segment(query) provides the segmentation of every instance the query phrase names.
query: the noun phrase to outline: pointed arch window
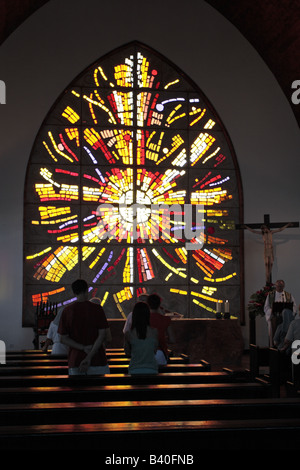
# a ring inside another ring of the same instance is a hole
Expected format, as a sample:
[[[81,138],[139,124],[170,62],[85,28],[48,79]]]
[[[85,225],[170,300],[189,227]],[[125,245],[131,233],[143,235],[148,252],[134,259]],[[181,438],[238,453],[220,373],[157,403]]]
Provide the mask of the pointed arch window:
[[[177,311],[188,317],[215,317],[217,301],[229,300],[231,313],[239,316],[241,311],[242,283],[241,242],[234,225],[241,222],[242,194],[238,166],[231,142],[217,113],[198,87],[175,66],[155,51],[140,43],[131,43],[98,60],[73,81],[58,99],[41,125],[29,159],[25,184],[24,229],[24,301],[23,326],[33,325],[35,309],[38,302],[53,302],[60,306],[72,301],[71,282],[80,277],[88,281],[91,296],[100,297],[108,318],[126,318],[140,293],[158,292],[168,310]]]

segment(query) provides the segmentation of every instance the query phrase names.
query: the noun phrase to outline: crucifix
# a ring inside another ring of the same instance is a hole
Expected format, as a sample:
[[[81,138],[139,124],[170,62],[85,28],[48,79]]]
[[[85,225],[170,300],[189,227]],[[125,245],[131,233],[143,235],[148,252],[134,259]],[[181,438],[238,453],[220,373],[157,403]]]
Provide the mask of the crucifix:
[[[290,222],[270,223],[270,218],[269,214],[265,214],[263,224],[237,224],[235,229],[247,229],[252,232],[256,234],[262,235],[263,240],[264,244],[264,259],[266,275],[266,284],[271,284],[272,280],[272,268],[274,259],[273,248],[273,234],[279,232],[280,232],[289,227],[299,227],[299,222]],[[273,228],[275,230],[270,230]],[[254,230],[259,229],[261,230]]]

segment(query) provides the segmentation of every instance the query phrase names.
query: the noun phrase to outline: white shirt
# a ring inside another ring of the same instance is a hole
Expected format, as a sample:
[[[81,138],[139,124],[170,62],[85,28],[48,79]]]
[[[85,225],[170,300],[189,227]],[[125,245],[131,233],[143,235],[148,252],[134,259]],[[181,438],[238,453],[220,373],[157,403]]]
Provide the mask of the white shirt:
[[[264,310],[266,318],[266,321],[270,321],[270,319],[272,312],[272,306],[270,306],[269,301],[269,295],[268,293],[264,306]],[[274,301],[277,302],[286,302],[286,299],[285,292],[279,292],[275,291],[275,296]],[[296,315],[297,311],[297,306],[293,297],[294,296],[291,296],[291,300],[293,303],[293,311]]]
[[[58,325],[57,325],[52,321],[49,326],[49,328],[47,334],[47,338],[51,339],[53,343],[52,348],[51,354],[63,355],[67,355],[68,353],[69,348],[65,345],[60,342],[60,336],[57,331],[58,329]]]

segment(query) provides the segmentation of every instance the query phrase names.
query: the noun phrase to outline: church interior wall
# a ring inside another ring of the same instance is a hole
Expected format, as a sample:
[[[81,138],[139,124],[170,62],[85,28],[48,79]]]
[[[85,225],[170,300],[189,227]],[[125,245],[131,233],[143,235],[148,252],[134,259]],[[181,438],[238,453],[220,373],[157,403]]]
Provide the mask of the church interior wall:
[[[0,251],[0,339],[5,341],[7,349],[32,348],[33,330],[22,328],[23,191],[27,162],[39,127],[53,103],[65,87],[83,70],[94,61],[115,48],[134,40],[144,43],[165,56],[180,68],[194,81],[210,100],[224,124],[232,141],[240,168],[244,198],[244,219],[246,223],[262,223],[264,214],[270,214],[271,222],[299,221],[298,177],[300,168],[299,150],[300,144],[299,129],[288,102],[271,72],[254,49],[231,23],[205,2],[197,0],[183,2],[166,0],[162,2],[156,0],[146,9],[136,0],[127,4],[118,0],[103,3],[96,0],[64,0],[52,0],[29,17],[0,47],[1,80],[6,83],[6,104],[0,106],[0,208],[1,212]],[[274,236],[275,259],[272,279],[284,278],[287,288],[300,304],[298,269],[300,258],[300,229],[288,229]],[[245,232],[245,299],[246,305],[251,294],[264,286],[263,242],[259,236]],[[266,322],[258,322],[258,338],[262,345],[266,340]],[[246,349],[249,341],[247,310],[246,323],[242,328]]]

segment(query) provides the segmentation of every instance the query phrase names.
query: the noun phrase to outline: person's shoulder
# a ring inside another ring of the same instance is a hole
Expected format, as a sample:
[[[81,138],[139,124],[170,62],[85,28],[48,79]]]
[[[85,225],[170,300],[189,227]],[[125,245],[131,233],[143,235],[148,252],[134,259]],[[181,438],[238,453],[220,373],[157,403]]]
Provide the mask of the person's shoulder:
[[[67,305],[63,308],[62,313],[61,315],[64,316],[69,313],[72,312],[73,312],[74,308],[76,302],[73,302]]]
[[[158,319],[163,319],[167,317],[162,313],[161,313],[158,311],[151,311],[150,313],[150,317],[152,317]]]
[[[86,304],[87,308],[91,311],[98,312],[104,312],[103,307],[99,304],[93,302],[87,301],[86,300]]]
[[[171,317],[165,315],[159,312],[151,312],[151,317],[155,320],[163,324],[169,324],[171,321]]]
[[[107,328],[108,326],[108,321],[107,316],[104,309],[101,305],[97,304],[94,304],[90,302],[88,303],[92,304],[92,309],[89,310],[89,315],[91,315],[96,319],[97,317],[98,321],[101,321],[102,325],[106,324],[107,325],[102,327]]]

